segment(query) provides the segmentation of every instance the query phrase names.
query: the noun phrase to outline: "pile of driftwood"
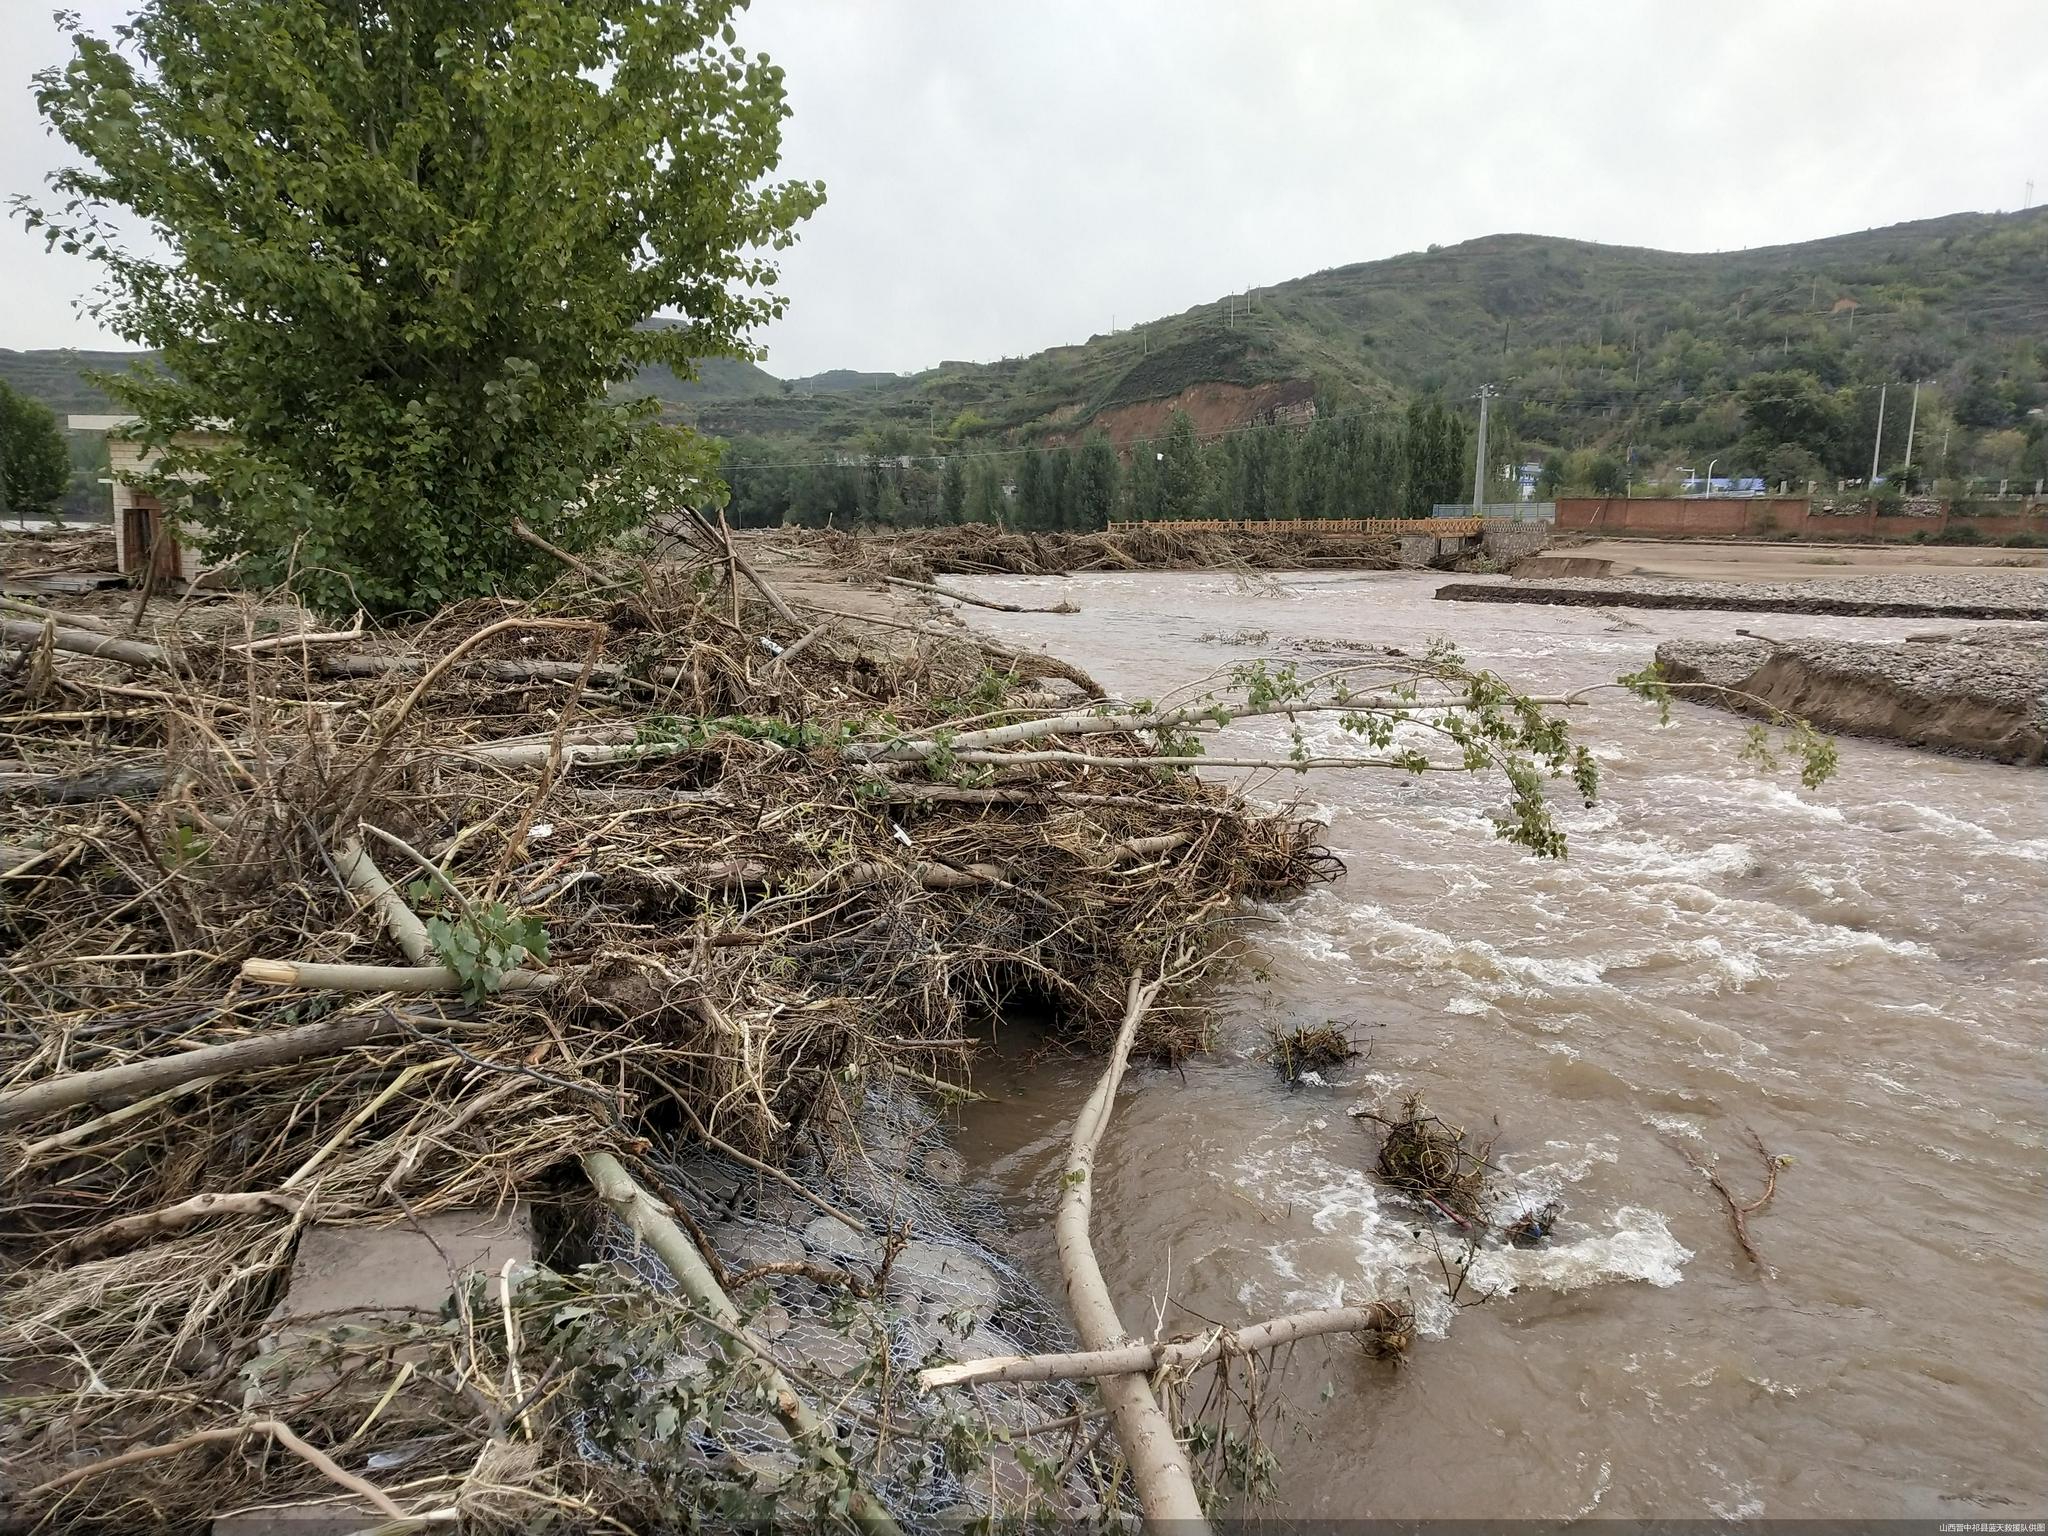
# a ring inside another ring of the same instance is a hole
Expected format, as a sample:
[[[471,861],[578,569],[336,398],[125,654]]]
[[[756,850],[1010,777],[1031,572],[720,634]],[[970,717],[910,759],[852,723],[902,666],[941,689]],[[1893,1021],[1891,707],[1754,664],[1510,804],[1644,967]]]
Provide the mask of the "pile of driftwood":
[[[1228,951],[1238,899],[1294,892],[1338,870],[1310,823],[1256,812],[1190,772],[1206,735],[1245,718],[1333,716],[1359,739],[1356,755],[1215,758],[1250,767],[1504,768],[1517,787],[1519,837],[1540,821],[1541,772],[1580,772],[1555,720],[1448,657],[1379,660],[1312,678],[1248,668],[1156,705],[1106,701],[1081,673],[910,615],[854,622],[790,601],[711,525],[692,519],[683,557],[655,567],[565,560],[564,582],[537,602],[470,602],[403,629],[319,621],[287,602],[223,596],[6,604],[0,619],[0,1209],[4,1480],[17,1513],[57,1528],[190,1527],[249,1503],[338,1495],[413,1524],[661,1524],[723,1485],[661,1450],[716,1394],[650,1373],[617,1339],[644,1335],[673,1355],[675,1318],[562,1246],[550,1286],[461,1296],[453,1317],[351,1326],[249,1376],[300,1238],[311,1226],[389,1225],[519,1197],[563,1215],[604,1207],[661,1258],[725,1370],[719,1390],[774,1413],[826,1488],[830,1517],[889,1530],[806,1385],[764,1363],[658,1153],[705,1146],[773,1179],[801,1138],[845,1136],[867,1082],[945,1093],[964,1081],[972,1039],[1021,996],[1049,1006],[1075,1036],[1113,1047],[1111,1073],[1082,1119],[1060,1224],[1063,1254],[1085,1247],[1089,1160],[1130,1051],[1175,1055],[1201,1040],[1193,989]],[[1190,1495],[1158,1466],[1178,1455],[1141,1373],[1237,1356],[1313,1332],[1398,1324],[1369,1307],[1180,1345],[1125,1345],[1098,1285],[1068,1276],[1083,1344],[1144,1355],[1062,1367],[1105,1380],[1126,1460],[1147,1508],[1185,1516]],[[1442,743],[1440,757],[1391,740],[1400,724]],[[608,1442],[591,1426],[624,1398]]]
[[[1243,530],[1210,532],[1184,525],[1126,526],[1115,532],[1028,532],[972,523],[898,533],[860,536],[828,530],[783,534],[803,547],[822,549],[841,565],[875,574],[928,582],[937,574],[1012,574],[1043,575],[1122,570],[1299,570],[1325,566],[1379,571],[1397,568],[1395,541],[1385,535]]]

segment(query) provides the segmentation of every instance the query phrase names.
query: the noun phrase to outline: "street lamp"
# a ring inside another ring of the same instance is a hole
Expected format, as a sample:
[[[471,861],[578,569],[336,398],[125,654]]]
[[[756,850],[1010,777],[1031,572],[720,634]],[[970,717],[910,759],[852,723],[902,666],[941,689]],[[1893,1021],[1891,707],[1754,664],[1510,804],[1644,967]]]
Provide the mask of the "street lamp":
[[[1704,479],[1702,490],[1702,496],[1712,496],[1712,470],[1718,458],[1710,458]]]

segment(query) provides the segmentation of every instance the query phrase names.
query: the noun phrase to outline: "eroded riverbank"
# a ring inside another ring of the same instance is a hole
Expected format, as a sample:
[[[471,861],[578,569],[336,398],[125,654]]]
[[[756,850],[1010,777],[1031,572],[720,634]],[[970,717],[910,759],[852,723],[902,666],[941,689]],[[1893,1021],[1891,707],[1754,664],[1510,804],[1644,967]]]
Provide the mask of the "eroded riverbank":
[[[1437,599],[1454,602],[1794,614],[1884,618],[1943,618],[2040,622],[2048,617],[2048,582],[2037,567],[1996,571],[1913,569],[1835,577],[1706,580],[1640,576],[1561,576],[1530,580],[1448,583],[1435,590]],[[1572,558],[1568,551],[1545,561]]]
[[[1269,776],[1253,793],[1325,815],[1348,876],[1267,914],[1259,965],[1225,995],[1218,1054],[1175,1073],[1135,1074],[1103,1157],[1098,1246],[1126,1319],[1150,1321],[1163,1296],[1168,1330],[1402,1288],[1440,1290],[1420,1224],[1372,1185],[1369,1138],[1344,1112],[1418,1087],[1438,1111],[1480,1128],[1501,1120],[1500,1162],[1525,1195],[1568,1202],[1556,1243],[1499,1261],[1514,1294],[1446,1319],[1397,1372],[1336,1346],[1303,1345],[1280,1384],[1295,1418],[1277,1439],[1284,1509],[1319,1516],[2015,1517],[2048,1504],[2036,1449],[2048,1424],[2044,1395],[2039,923],[2048,816],[2011,768],[1844,739],[1841,778],[1815,793],[1738,761],[1746,721],[1685,703],[1668,729],[1640,702],[1615,691],[1577,717],[1606,777],[1599,805],[1569,814],[1570,860],[1539,865],[1488,836],[1499,786],[1438,776]],[[1579,688],[1643,666],[1659,640],[1725,638],[1734,620],[1715,614],[1434,604],[1429,575],[1291,576],[1259,591],[1224,574],[963,582],[1020,602],[1072,597],[1079,616],[974,616],[1011,643],[1044,643],[1125,694],[1149,696],[1252,653],[1336,662],[1362,642],[1418,649],[1440,633],[1520,684]],[[1061,1139],[1095,1064],[1056,1060],[985,1065],[978,1082],[1001,1099],[963,1114],[961,1146],[1028,1235],[1055,1198]],[[1754,1236],[1774,1275],[1758,1275],[1735,1247],[1724,1212],[1679,1149],[1720,1162],[1739,1190],[1755,1182],[1742,1139],[1747,1127],[1796,1160]],[[1372,1052],[1325,1089],[1286,1090],[1261,1061],[1266,1026],[1343,1018]],[[1774,635],[1897,639],[1926,627],[1915,622],[1788,615]],[[1050,1238],[1025,1238],[1023,1258],[1050,1280]],[[1228,734],[1272,750],[1282,726]]]
[[[2041,764],[2048,735],[2048,629],[1991,625],[1976,630],[1916,635],[1907,643],[1807,639],[1787,642],[1755,637],[1729,641],[1674,641],[1658,645],[1659,674],[1688,698],[1769,718],[1794,714],[1825,730],[2032,767]]]

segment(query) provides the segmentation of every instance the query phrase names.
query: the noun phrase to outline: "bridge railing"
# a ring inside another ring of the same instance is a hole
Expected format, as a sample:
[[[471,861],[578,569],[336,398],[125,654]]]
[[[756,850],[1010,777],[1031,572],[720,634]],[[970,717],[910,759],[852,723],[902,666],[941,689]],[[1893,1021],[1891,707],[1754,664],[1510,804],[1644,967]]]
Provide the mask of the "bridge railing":
[[[1251,519],[1223,520],[1200,519],[1110,522],[1106,529],[1112,533],[1131,533],[1146,530],[1222,533],[1308,533],[1348,535],[1386,535],[1417,534],[1435,537],[1476,536],[1483,532],[1484,523],[1481,517],[1469,517],[1255,520]]]

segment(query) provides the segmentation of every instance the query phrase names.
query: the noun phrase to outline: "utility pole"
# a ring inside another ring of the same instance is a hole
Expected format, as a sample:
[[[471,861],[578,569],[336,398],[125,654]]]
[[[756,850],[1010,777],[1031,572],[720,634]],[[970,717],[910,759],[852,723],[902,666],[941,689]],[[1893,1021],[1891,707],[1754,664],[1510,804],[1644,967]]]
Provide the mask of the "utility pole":
[[[1881,385],[1880,399],[1873,450],[1872,466],[1868,485],[1874,490],[1877,481],[1881,448],[1886,396],[1888,385]]]
[[[1921,383],[1917,380],[1914,385],[1902,474],[1902,478],[1909,478],[1912,461],[1912,456],[1917,416],[1917,401]]]
[[[1473,502],[1475,513],[1484,503],[1483,493],[1485,484],[1486,472],[1488,417],[1492,386],[1482,386],[1478,394],[1480,405]]]

